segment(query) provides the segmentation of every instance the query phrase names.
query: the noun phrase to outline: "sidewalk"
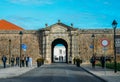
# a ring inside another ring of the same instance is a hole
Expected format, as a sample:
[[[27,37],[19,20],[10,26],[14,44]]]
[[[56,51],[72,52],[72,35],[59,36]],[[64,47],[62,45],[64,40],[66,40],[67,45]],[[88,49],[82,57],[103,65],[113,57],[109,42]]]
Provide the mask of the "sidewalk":
[[[117,73],[114,73],[114,70],[110,69],[102,69],[101,67],[97,66],[96,66],[94,70],[91,66],[91,64],[81,64],[81,67],[88,72],[92,74],[101,79],[103,79],[108,82],[120,82],[120,71],[117,71]]]
[[[23,74],[24,73],[25,73],[37,67],[37,65],[33,65],[32,67],[20,67],[22,68],[15,66],[16,67],[12,67],[2,68],[0,65],[0,78],[6,78],[15,77]]]

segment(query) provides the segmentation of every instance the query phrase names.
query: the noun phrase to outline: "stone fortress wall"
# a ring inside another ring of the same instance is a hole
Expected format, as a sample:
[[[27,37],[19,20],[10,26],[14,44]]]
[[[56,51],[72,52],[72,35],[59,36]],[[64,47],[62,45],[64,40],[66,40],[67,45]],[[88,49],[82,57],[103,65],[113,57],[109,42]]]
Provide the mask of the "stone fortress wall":
[[[95,37],[94,38],[94,54],[98,57],[100,57],[102,55],[110,56],[113,57],[114,56],[113,53],[114,52],[113,49],[113,33],[112,29],[108,29],[104,30],[103,29],[99,30],[95,29],[97,30],[80,30],[79,33],[79,47],[80,45],[79,49],[80,47],[79,51],[80,50],[79,54],[84,61],[87,61],[85,60],[89,61],[90,58],[93,54],[93,49],[89,47],[91,46],[89,45],[93,45],[93,41],[91,37],[93,33]],[[101,46],[101,41],[103,38],[107,39],[109,41],[109,45],[107,46],[107,50],[105,51],[105,55],[104,53],[102,44]]]
[[[10,55],[12,56],[13,54],[16,58],[17,55],[20,56],[20,38],[19,31],[0,31],[0,59],[3,54],[7,56],[7,59],[9,60]],[[39,48],[38,39],[35,32],[37,31],[23,31],[22,42],[22,43],[27,45],[27,49],[26,51],[22,50],[22,55],[25,55],[26,54],[33,58],[33,62],[35,63],[36,62],[36,58],[39,57],[40,53],[39,55],[40,51],[39,53]],[[10,39],[11,41],[11,42],[9,41]],[[6,61],[8,62],[10,61],[8,61]]]
[[[109,40],[109,44],[107,48],[108,50],[104,53],[108,56],[113,56],[114,58],[113,49],[113,29],[104,29],[98,30],[100,29],[86,30],[80,30],[82,29],[78,30],[78,34],[79,38],[77,39],[78,41],[77,40],[79,47],[79,53],[76,53],[76,56],[78,56],[82,58],[84,62],[85,61],[89,61],[90,57],[91,57],[93,52],[91,51],[93,51],[90,47],[90,46],[92,43],[91,35],[93,34],[95,35],[94,44],[94,52],[96,55],[97,56],[102,56],[100,55],[104,54],[101,44],[101,39],[103,38],[107,38]],[[1,58],[1,57],[4,53],[6,55],[9,60],[10,54],[15,56],[20,55],[20,38],[19,31],[0,31],[0,60]],[[41,46],[40,38],[41,40],[40,36],[42,36],[40,32],[39,34],[36,30],[30,31],[32,30],[23,30],[23,33],[22,42],[27,45],[27,50],[25,51],[22,50],[22,54],[26,54],[33,58],[33,63],[35,63],[37,58],[41,55],[41,49],[42,51],[40,44]],[[120,54],[117,54],[117,61],[120,61]],[[119,34],[120,36],[120,30],[116,30],[118,36]],[[11,41],[11,42],[9,41],[10,39]],[[8,60],[7,63],[9,62]],[[1,64],[1,61],[0,62]]]

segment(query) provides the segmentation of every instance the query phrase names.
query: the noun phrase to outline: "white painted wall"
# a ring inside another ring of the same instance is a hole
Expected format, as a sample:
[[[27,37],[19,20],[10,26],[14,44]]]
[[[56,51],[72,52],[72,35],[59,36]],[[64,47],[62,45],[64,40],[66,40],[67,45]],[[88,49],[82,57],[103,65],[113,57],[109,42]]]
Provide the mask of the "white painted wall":
[[[54,62],[66,62],[66,48],[63,46],[55,46],[54,51]]]

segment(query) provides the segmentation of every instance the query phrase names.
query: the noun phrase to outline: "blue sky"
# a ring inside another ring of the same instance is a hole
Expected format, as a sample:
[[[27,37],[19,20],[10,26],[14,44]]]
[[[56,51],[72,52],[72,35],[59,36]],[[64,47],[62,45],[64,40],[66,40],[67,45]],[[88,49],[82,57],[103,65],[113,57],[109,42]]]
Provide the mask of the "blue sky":
[[[35,30],[46,27],[45,26],[45,23],[48,23],[48,25],[51,25],[57,22],[59,18],[64,24],[70,25],[72,22],[74,25],[74,27],[82,29],[93,29],[100,28],[105,29],[103,28],[108,28],[112,29],[111,24],[114,19],[118,22],[118,27],[119,29],[120,15],[120,0],[0,0],[0,19],[4,19],[13,23],[27,30]]]
[[[55,46],[65,46],[62,44],[58,44]]]

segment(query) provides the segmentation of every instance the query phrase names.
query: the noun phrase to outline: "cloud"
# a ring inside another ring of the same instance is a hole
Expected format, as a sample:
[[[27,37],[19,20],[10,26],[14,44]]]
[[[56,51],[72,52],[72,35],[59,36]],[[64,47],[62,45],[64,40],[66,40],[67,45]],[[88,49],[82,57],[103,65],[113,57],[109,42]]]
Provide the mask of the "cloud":
[[[22,4],[26,5],[35,4],[41,5],[46,4],[52,4],[53,2],[53,0],[7,0],[8,2],[16,4]]]

